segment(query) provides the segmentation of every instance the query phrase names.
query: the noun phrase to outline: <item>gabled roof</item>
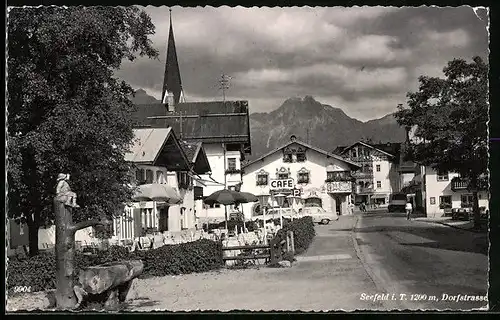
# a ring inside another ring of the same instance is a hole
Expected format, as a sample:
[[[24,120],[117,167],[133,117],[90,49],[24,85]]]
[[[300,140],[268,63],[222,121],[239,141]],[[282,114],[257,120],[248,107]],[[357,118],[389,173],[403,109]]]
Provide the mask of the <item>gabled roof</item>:
[[[204,174],[211,171],[211,168],[209,162],[202,144],[202,142],[198,141],[180,141],[181,146],[185,153],[188,159],[191,163],[194,171],[198,174]]]
[[[154,165],[163,166],[172,171],[189,170],[189,162],[176,137],[172,129],[170,128],[150,128],[146,129],[134,129],[134,137],[133,144],[130,149],[125,155],[125,160],[132,163]]]
[[[283,149],[293,144],[298,144],[309,149],[313,150],[326,156],[331,157],[348,164],[355,170],[360,168],[362,167],[353,162],[343,158],[338,155],[334,154],[313,146],[299,140],[293,140],[284,145],[273,150],[254,160],[249,162],[243,166],[243,168],[247,167]]]
[[[136,105],[137,108],[133,115],[136,127],[147,127],[164,128],[170,126],[184,140],[198,140],[207,143],[243,143],[247,152],[251,152],[248,103],[247,101],[215,101],[211,102],[198,102],[180,103],[175,106],[175,112],[168,112],[166,107],[162,104],[156,104]]]
[[[338,148],[334,150],[336,150],[340,148],[342,148],[344,149],[341,149],[340,154],[344,154],[345,153],[352,148],[357,145],[362,145],[372,149],[374,149],[391,157],[395,157],[396,155],[383,150],[380,148],[375,147],[375,145],[371,145],[367,143],[360,141],[359,141],[347,147],[336,147]],[[384,145],[381,144],[377,145],[379,146],[379,147]]]

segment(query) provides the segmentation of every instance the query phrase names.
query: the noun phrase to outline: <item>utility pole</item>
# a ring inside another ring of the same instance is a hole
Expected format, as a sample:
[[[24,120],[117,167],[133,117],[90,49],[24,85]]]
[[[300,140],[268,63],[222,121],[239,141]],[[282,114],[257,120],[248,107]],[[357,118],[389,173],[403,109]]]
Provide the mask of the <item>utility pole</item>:
[[[219,80],[219,89],[222,90],[223,98],[224,103],[225,101],[225,94],[227,89],[228,91],[229,87],[229,83],[232,78],[232,77],[222,73],[221,77]]]

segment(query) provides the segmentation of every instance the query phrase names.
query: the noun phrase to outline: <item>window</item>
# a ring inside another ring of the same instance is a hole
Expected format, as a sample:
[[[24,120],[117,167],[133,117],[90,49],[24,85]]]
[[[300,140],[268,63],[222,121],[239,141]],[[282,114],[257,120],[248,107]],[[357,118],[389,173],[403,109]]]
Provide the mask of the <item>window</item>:
[[[382,188],[381,187],[381,181],[378,181],[376,182],[377,188],[378,189]]]
[[[435,205],[436,203],[436,198],[434,197],[430,197],[430,203],[431,205]]]
[[[258,173],[257,176],[257,185],[268,185],[268,174],[266,173]]]
[[[188,172],[177,172],[177,180],[179,188],[187,189],[193,185],[193,180],[191,176],[190,176]]]
[[[153,183],[154,179],[153,171],[149,169],[147,170],[146,171],[146,183],[149,184]]]
[[[473,195],[461,195],[461,207],[463,208],[472,207],[473,205]]]
[[[352,157],[355,158],[357,157],[357,151],[354,149],[352,149],[351,152]]]
[[[164,183],[164,179],[163,172],[159,170],[156,173],[156,183],[160,184]]]
[[[216,203],[209,205],[209,208],[220,208],[220,204]]]
[[[296,155],[297,162],[305,162],[306,160],[306,152],[302,150],[299,150]]]
[[[366,164],[364,164],[362,168],[362,172],[367,173],[369,173],[371,170],[370,165]]]
[[[440,196],[439,199],[439,204],[441,209],[451,208],[452,206],[452,197],[450,196]]]
[[[287,179],[289,178],[289,174],[287,173],[278,173],[278,179]]]
[[[379,172],[380,172],[381,168],[381,166],[380,165],[376,165],[376,171]]]
[[[437,177],[437,181],[448,181],[449,179],[448,172],[439,172],[438,170]]]
[[[292,154],[285,153],[283,156],[283,162],[287,163],[291,163],[293,161],[292,156]]]
[[[138,185],[143,184],[144,184],[145,180],[145,170],[143,169],[136,169],[136,181]]]
[[[228,158],[228,170],[234,170],[232,171],[236,170],[236,158]]]
[[[327,180],[330,181],[348,181],[350,180],[350,176],[349,172],[343,171],[329,171],[331,172],[327,172]]]
[[[305,183],[305,184],[309,183],[309,172],[299,172],[298,175],[298,183]]]

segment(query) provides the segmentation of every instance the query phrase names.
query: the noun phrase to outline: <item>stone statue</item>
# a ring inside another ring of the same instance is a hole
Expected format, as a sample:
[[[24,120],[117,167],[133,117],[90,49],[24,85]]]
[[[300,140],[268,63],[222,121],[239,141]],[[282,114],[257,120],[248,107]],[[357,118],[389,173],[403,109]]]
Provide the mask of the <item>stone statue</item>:
[[[70,175],[68,174],[60,173],[58,176],[58,182],[56,188],[56,197],[67,206],[73,207],[74,208],[78,208],[79,206],[76,202],[77,197],[76,193],[72,192],[68,182],[69,180]]]

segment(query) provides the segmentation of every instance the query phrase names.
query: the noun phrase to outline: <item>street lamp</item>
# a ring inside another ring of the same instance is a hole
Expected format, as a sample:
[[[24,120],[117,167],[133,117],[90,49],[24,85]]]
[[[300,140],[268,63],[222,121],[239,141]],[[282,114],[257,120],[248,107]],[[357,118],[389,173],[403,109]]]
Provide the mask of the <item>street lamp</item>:
[[[265,215],[266,211],[266,207],[268,203],[270,196],[269,194],[259,194],[261,195],[257,195],[257,197],[259,200],[261,210],[263,215],[264,225],[264,244],[267,244],[267,240],[266,223],[266,217]]]
[[[279,206],[279,211],[280,223],[280,227],[283,228],[282,210],[281,209],[284,203],[285,197],[286,197],[285,195],[280,193],[280,194],[275,195],[274,197],[276,200]]]

